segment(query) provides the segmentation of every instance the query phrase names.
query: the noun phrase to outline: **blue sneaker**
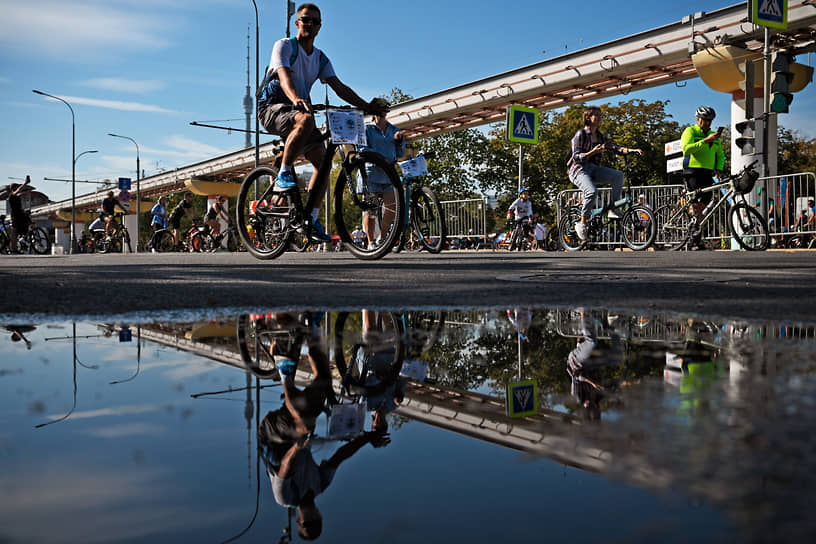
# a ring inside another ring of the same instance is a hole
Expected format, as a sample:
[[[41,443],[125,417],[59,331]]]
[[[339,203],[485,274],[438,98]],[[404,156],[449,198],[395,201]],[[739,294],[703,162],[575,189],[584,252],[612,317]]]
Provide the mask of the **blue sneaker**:
[[[276,177],[274,185],[274,189],[277,191],[285,191],[297,187],[297,184],[294,179],[293,173],[290,170],[285,172],[280,172],[278,176]]]
[[[291,359],[285,357],[279,356],[275,356],[275,365],[281,375],[288,377],[294,377],[297,369],[297,363]]]
[[[323,242],[329,242],[333,239],[325,231],[319,218],[312,221],[311,237],[316,240]]]

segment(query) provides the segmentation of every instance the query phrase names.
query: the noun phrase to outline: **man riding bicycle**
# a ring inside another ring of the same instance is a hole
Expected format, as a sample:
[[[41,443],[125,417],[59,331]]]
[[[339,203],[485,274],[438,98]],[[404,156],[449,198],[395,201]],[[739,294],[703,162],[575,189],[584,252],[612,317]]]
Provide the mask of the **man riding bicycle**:
[[[607,183],[612,185],[612,202],[619,200],[622,193],[624,177],[622,172],[601,165],[604,149],[623,154],[634,153],[643,155],[642,149],[629,149],[613,143],[599,130],[602,118],[601,109],[595,105],[584,110],[583,117],[584,127],[577,132],[572,140],[570,157],[567,163],[569,180],[581,190],[584,197],[581,214],[581,219],[574,227],[579,240],[586,240],[588,230],[587,223],[597,198],[596,183]],[[620,219],[619,213],[614,208],[608,211],[609,219]]]
[[[382,107],[375,99],[368,103],[338,79],[330,60],[313,44],[322,24],[320,10],[315,4],[307,3],[298,7],[296,25],[298,31],[296,37],[279,39],[274,45],[267,73],[259,93],[258,116],[265,129],[284,138],[285,143],[281,168],[274,185],[276,191],[285,191],[297,187],[293,169],[295,160],[303,154],[315,167],[307,189],[318,191],[311,219],[311,228],[306,228],[309,234],[320,241],[330,241],[331,237],[324,230],[318,219],[319,210],[328,180],[328,175],[318,180],[318,172],[325,149],[319,145],[323,138],[321,132],[317,129],[310,99],[310,90],[317,79],[326,84],[343,100],[361,109],[382,114]]]
[[[118,207],[127,215],[128,211],[114,195],[113,191],[108,191],[107,196],[101,203],[101,208],[100,218],[105,222],[105,233],[109,238],[113,225],[113,220],[115,212],[115,208]]]

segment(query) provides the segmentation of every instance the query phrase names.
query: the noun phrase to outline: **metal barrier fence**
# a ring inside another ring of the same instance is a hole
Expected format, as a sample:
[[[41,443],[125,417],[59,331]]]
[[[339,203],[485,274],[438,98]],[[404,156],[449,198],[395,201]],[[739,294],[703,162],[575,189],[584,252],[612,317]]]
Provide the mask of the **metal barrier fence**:
[[[800,173],[762,178],[757,182],[757,187],[764,187],[767,195],[766,206],[768,213],[768,222],[770,231],[778,241],[777,245],[787,245],[790,239],[800,234],[816,234],[816,220],[805,229],[797,230],[797,225],[802,211],[806,209],[806,217],[809,218],[813,211],[807,207],[807,200],[816,198],[816,175],[811,172]]]
[[[807,206],[807,199],[816,198],[816,174],[809,172],[761,178],[757,182],[756,187],[765,187],[768,202],[766,218],[776,247],[786,247],[790,239],[801,234],[816,234],[816,220],[805,230],[796,231],[796,224],[802,210],[807,209],[808,218],[812,212]],[[636,200],[640,195],[645,195],[645,202],[655,211],[664,205],[675,202],[684,185],[660,185],[658,186],[632,186],[631,191]],[[720,206],[713,217],[704,226],[703,237],[715,243],[719,241],[719,247],[725,249],[737,249],[728,236],[727,215],[727,207]],[[559,192],[557,199],[559,224],[564,209],[573,205],[579,205],[584,195],[579,189],[570,189]],[[611,201],[611,187],[598,188],[597,206],[604,206]],[[659,247],[663,243],[662,234],[659,229],[654,243]],[[620,246],[622,242],[608,241],[599,244]]]
[[[487,239],[486,219],[487,215],[487,199],[465,199],[461,200],[440,201],[445,215],[447,231],[447,237],[453,247],[453,242],[466,238],[470,244],[476,244],[480,240],[483,244]]]

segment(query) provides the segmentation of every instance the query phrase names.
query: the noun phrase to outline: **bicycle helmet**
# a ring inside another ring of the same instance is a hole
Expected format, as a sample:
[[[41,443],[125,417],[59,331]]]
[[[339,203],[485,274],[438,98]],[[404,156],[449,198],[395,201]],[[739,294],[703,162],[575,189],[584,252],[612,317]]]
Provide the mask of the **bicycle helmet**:
[[[529,189],[526,187],[522,187],[518,192],[518,196],[520,197],[524,192],[529,192]]]
[[[700,106],[696,111],[696,117],[705,120],[713,120],[716,116],[715,110],[708,106]]]

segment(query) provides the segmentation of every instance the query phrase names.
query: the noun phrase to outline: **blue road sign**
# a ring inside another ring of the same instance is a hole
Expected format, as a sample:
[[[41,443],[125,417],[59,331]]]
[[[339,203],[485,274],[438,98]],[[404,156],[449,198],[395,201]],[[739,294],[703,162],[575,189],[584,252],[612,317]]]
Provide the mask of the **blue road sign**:
[[[788,24],[788,0],[750,0],[751,6],[751,17],[752,23],[772,28],[783,29],[787,29]]]
[[[129,329],[121,329],[119,332],[119,341],[122,342],[131,342],[132,340],[132,331]]]
[[[118,186],[120,190],[130,191],[131,187],[131,178],[121,177],[117,179],[119,184]]]
[[[519,418],[534,415],[538,412],[538,401],[537,382],[534,380],[525,380],[520,382],[511,383],[507,385],[506,397],[507,405],[507,415],[512,418]]]
[[[538,143],[538,109],[515,105],[512,105],[507,107],[506,131],[508,141],[524,144],[534,144]]]

